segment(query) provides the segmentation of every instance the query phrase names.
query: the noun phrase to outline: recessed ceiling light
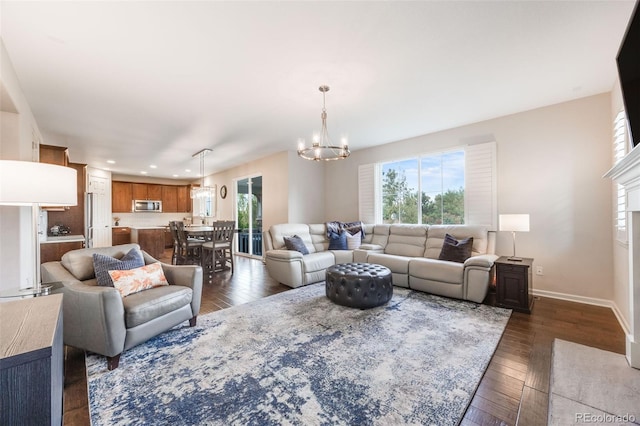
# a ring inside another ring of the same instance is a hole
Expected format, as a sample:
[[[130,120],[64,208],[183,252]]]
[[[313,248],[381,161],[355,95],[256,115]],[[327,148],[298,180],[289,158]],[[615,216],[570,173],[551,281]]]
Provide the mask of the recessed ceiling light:
[[[141,174],[147,174],[147,171],[140,171]]]
[[[186,172],[188,173],[192,171],[189,169],[185,169],[185,173]]]
[[[106,162],[109,164],[114,164],[117,163],[113,160],[107,160]]]
[[[157,168],[157,166],[153,164],[149,166],[150,168],[155,169]]]
[[[173,174],[173,177],[177,177],[176,178],[180,176],[176,174]]]

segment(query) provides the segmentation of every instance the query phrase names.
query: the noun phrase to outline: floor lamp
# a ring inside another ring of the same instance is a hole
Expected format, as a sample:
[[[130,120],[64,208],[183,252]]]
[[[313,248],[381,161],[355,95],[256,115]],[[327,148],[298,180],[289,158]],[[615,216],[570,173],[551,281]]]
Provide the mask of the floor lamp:
[[[508,231],[512,232],[513,244],[513,255],[507,259],[510,261],[522,261],[523,259],[519,257],[516,257],[516,243],[515,232],[529,232],[529,214],[501,214],[499,217],[499,231]]]
[[[0,205],[11,206],[30,206],[32,210],[32,221],[35,255],[35,269],[33,293],[37,295],[44,292],[40,282],[40,251],[38,235],[38,218],[40,205],[49,206],[70,206],[77,205],[77,173],[75,169],[51,164],[26,161],[0,160]]]

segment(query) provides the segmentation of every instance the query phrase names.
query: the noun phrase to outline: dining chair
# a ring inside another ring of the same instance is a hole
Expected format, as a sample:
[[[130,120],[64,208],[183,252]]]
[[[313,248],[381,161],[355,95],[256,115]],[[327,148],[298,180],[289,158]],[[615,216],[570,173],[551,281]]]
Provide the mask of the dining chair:
[[[230,266],[232,275],[234,271],[233,246],[233,239],[235,232],[235,221],[218,221],[213,223],[212,241],[206,242],[202,245],[203,255],[203,267],[207,270],[210,275],[218,271],[221,271],[227,268],[227,262]]]
[[[176,221],[170,221],[169,226],[173,241],[172,265],[176,265],[182,263],[184,260],[184,253],[183,253],[178,234],[178,229]]]
[[[201,264],[202,254],[202,246],[204,242],[202,239],[193,238],[188,236],[185,230],[184,224],[181,220],[174,223],[176,224],[178,240],[181,252],[182,252],[182,262],[188,264]]]

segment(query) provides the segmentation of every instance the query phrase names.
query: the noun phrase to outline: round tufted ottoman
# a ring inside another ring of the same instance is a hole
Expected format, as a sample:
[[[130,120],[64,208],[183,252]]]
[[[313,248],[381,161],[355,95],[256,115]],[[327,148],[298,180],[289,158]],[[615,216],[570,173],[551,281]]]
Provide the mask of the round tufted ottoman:
[[[340,305],[363,309],[373,308],[385,304],[392,298],[393,288],[391,271],[382,265],[363,263],[345,263],[331,266],[326,271],[326,294],[329,299]]]

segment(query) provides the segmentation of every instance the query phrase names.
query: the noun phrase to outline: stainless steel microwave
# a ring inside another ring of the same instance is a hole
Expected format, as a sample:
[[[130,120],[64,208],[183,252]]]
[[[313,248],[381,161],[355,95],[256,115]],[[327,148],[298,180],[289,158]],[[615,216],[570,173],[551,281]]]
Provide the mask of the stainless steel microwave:
[[[162,212],[162,201],[144,200],[133,200],[132,205],[133,203],[132,210],[135,212]]]

